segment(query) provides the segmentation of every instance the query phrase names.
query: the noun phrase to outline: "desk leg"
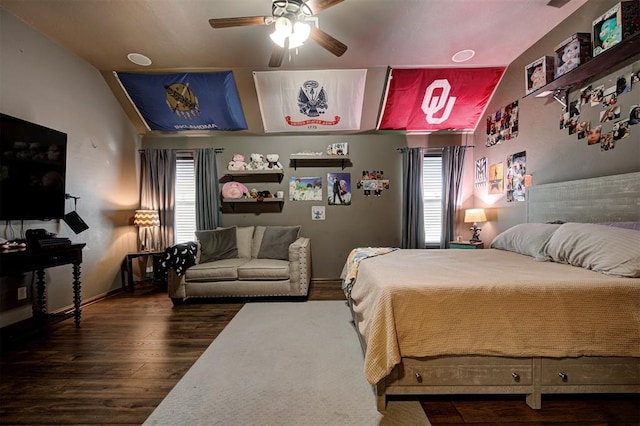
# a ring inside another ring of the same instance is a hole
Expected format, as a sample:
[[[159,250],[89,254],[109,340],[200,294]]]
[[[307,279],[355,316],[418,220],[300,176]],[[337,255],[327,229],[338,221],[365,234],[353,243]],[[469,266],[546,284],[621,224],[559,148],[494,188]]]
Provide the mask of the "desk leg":
[[[133,257],[127,256],[127,268],[129,292],[133,293],[134,291],[134,283],[133,272],[132,261]]]
[[[73,263],[73,289],[74,297],[73,295],[74,311],[74,318],[75,326],[78,327],[80,326],[81,312],[80,303],[81,305],[81,293],[80,270],[80,263]]]
[[[46,286],[44,278],[45,277],[45,273],[44,269],[37,269],[36,272],[36,288],[37,292],[36,299],[36,303],[33,311],[34,317],[43,317],[46,313]]]

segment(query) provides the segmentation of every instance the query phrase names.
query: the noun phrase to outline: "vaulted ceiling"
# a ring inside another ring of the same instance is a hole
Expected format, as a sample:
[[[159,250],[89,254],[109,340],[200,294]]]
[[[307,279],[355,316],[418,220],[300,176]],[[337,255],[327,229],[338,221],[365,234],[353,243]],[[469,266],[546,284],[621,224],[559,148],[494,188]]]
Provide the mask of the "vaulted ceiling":
[[[215,29],[209,24],[209,19],[247,16],[271,16],[271,0],[0,0],[0,6],[101,71],[127,111],[126,104],[110,76],[113,71],[141,72],[231,70],[239,76],[238,84],[241,97],[249,96],[251,81],[247,76],[252,71],[267,70],[273,44],[269,36],[274,27],[262,25]],[[319,28],[348,46],[347,51],[338,58],[312,41],[285,56],[280,70],[355,68],[378,69],[383,70],[387,67],[471,67],[507,65],[588,0],[552,1],[564,5],[560,7],[548,6],[549,0],[343,0],[317,14]],[[144,54],[152,60],[151,66],[143,67],[129,61],[126,55],[133,52]],[[456,52],[470,48],[476,52],[473,58],[460,64],[451,61]],[[255,99],[243,99],[244,113],[253,113]],[[373,71],[369,74],[377,86],[385,74]],[[249,119],[250,133],[261,133],[260,125]],[[322,5],[326,0],[309,0],[311,5]],[[381,91],[382,86],[370,89]]]

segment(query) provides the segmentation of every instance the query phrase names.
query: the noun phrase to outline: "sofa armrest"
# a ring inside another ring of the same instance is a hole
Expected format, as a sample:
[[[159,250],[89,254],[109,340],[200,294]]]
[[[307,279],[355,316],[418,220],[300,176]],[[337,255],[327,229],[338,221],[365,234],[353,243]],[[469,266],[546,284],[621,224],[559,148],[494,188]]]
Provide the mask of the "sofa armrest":
[[[311,262],[310,239],[306,237],[300,237],[289,246],[289,256],[290,278],[292,289],[298,289],[300,295],[307,295],[311,276]]]

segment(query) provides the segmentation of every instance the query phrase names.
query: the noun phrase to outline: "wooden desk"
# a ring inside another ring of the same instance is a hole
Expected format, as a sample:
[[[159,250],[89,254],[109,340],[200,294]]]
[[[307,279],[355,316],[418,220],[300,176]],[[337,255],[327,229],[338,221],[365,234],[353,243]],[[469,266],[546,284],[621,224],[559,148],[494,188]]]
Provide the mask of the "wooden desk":
[[[47,314],[46,295],[45,269],[69,264],[73,265],[73,295],[74,317],[75,326],[80,327],[81,311],[80,307],[81,301],[81,295],[80,266],[82,262],[82,249],[87,244],[73,244],[42,248],[15,249],[0,252],[0,275],[5,276],[17,275],[29,272],[35,271],[37,292],[33,310],[34,317],[43,317]]]

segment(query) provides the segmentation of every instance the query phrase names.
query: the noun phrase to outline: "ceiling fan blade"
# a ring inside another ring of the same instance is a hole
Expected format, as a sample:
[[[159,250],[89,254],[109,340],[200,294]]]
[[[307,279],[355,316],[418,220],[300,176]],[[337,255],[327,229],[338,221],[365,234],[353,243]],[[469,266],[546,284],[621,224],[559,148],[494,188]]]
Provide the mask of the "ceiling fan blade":
[[[279,46],[275,44],[274,44],[271,57],[268,66],[273,68],[277,68],[281,66],[283,59],[285,51],[285,48]]]
[[[340,57],[346,52],[347,46],[325,32],[314,26],[311,26],[310,38],[327,50],[336,56]]]
[[[329,8],[340,3],[345,0],[308,0],[306,3],[311,10],[314,16],[316,15],[324,10]]]
[[[209,19],[210,25],[214,28],[223,28],[245,26],[263,25],[267,25],[271,23],[273,17],[257,16],[247,17],[223,18],[215,18]]]

